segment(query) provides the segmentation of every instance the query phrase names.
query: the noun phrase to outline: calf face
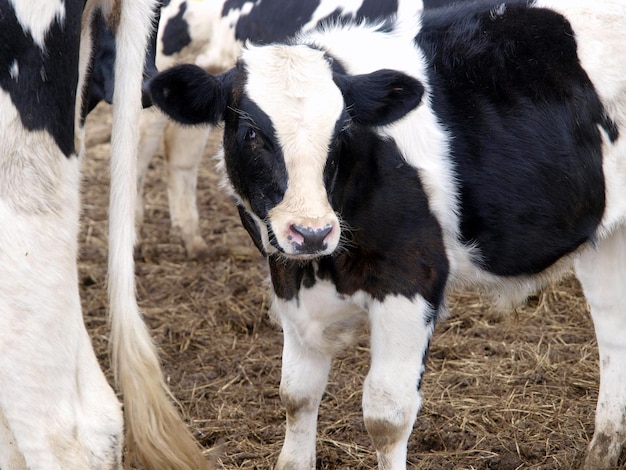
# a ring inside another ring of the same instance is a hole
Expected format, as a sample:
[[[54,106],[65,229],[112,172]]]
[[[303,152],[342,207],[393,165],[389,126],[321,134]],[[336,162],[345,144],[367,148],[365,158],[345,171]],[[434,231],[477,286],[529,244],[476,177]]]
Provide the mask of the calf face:
[[[334,252],[340,242],[341,222],[329,200],[339,152],[336,143],[338,135],[354,123],[382,126],[401,118],[420,103],[424,87],[416,80],[398,71],[380,70],[369,74],[350,76],[335,70],[323,52],[307,46],[262,46],[247,48],[238,67],[215,77],[192,65],[179,66],[163,73],[151,82],[150,89],[154,102],[176,120],[188,124],[225,122],[224,148],[226,169],[239,203],[248,215],[247,225],[258,244],[266,253],[279,252],[289,257],[306,258],[321,256]]]

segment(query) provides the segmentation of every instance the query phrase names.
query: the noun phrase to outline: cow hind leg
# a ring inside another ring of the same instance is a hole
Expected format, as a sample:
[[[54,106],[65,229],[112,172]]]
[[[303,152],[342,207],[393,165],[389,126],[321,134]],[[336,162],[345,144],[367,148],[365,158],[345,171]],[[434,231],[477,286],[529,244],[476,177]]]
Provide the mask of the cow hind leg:
[[[10,425],[0,409],[0,469],[6,468],[13,470],[28,470],[23,456],[20,452],[17,446],[17,441],[9,426]]]
[[[165,137],[165,151],[168,164],[168,177],[167,185],[172,229],[181,236],[187,255],[188,259],[197,259],[206,256],[208,249],[205,241],[201,236],[196,198],[198,167],[204,152],[210,130],[210,127],[184,127],[171,122],[166,128]]]
[[[135,246],[136,252],[141,242],[141,227],[144,223],[145,203],[143,196],[144,186],[149,165],[152,159],[159,150],[163,140],[163,134],[168,121],[167,117],[153,108],[142,110],[140,121],[140,141],[137,156],[137,191],[135,207],[135,223],[136,229]]]
[[[421,298],[411,301],[403,297],[390,297],[382,303],[374,303],[370,309],[371,337],[371,367],[364,384],[363,403],[363,411],[365,424],[377,453],[379,470],[397,470],[406,469],[407,445],[421,402],[419,386],[424,368],[423,362],[434,326],[427,303]]]
[[[599,352],[600,374],[600,383],[598,400],[596,410],[594,435],[588,449],[585,468],[595,470],[616,468],[626,441],[626,226],[622,226],[605,239],[583,253],[576,265],[576,273],[582,285],[593,319]]]

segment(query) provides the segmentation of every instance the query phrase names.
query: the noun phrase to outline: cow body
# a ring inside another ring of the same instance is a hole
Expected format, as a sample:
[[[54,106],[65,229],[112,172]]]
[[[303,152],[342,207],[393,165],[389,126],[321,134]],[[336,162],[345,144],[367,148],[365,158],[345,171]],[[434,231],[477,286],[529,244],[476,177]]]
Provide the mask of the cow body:
[[[615,467],[626,439],[626,143],[626,61],[621,53],[626,42],[626,6],[618,0],[560,2],[539,0],[527,2],[480,3],[372,25],[345,24],[321,28],[282,44],[246,47],[236,68],[213,77],[192,66],[178,66],[157,76],[151,83],[152,100],[172,118],[187,124],[224,122],[223,167],[246,229],[268,259],[274,296],[273,309],[284,329],[284,346],[280,395],[287,412],[287,430],[277,468],[315,468],[315,434],[317,413],[334,353],[349,341],[354,322],[366,319],[370,325],[371,367],[364,384],[363,413],[382,470],[406,467],[406,445],[421,404],[420,387],[428,348],[436,321],[445,316],[445,295],[456,288],[475,287],[490,293],[500,305],[514,304],[573,264],[590,305],[599,346],[601,374],[595,430],[585,465],[590,469]]]
[[[179,63],[193,63],[212,73],[224,72],[233,66],[245,41],[268,43],[285,39],[300,31],[310,30],[322,21],[332,18],[375,19],[398,13],[404,16],[412,14],[420,6],[420,2],[391,0],[379,1],[313,0],[301,1],[277,0],[252,2],[238,1],[200,1],[174,0],[163,7],[157,35],[156,67],[161,70]],[[184,128],[165,119],[162,113],[147,109],[142,116],[138,174],[137,224],[139,228],[144,216],[142,190],[146,171],[152,158],[162,145],[167,164],[167,184],[171,221],[174,232],[180,235],[189,258],[203,257],[207,251],[207,245],[201,235],[196,200],[196,186],[198,166],[211,131],[211,126]]]
[[[77,262],[81,180],[80,161],[84,153],[83,94],[89,80],[88,71],[92,39],[92,18],[100,12],[116,24],[118,48],[117,75],[123,84],[115,91],[114,108],[110,242],[111,250],[109,265],[113,360],[125,397],[126,424],[133,436],[134,446],[148,467],[202,469],[202,456],[166,396],[157,356],[136,306],[132,257],[135,180],[135,158],[138,136],[131,123],[136,122],[140,110],[142,65],[154,7],[151,0],[118,3],[105,1],[1,0],[0,5],[0,411],[0,468],[7,470],[34,469],[120,469],[124,439],[122,409],[99,365],[83,322],[78,287]],[[160,422],[166,433],[152,427],[151,422]]]

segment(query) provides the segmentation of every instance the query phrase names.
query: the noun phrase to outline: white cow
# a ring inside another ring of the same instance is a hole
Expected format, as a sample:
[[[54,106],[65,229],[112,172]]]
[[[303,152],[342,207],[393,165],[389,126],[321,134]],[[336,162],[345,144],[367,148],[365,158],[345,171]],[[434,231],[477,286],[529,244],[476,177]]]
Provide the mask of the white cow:
[[[142,74],[147,38],[152,28],[153,0],[7,0],[0,2],[0,467],[4,470],[107,470],[121,468],[123,440],[123,417],[120,404],[98,364],[82,318],[77,275],[77,260],[80,205],[81,161],[84,154],[82,95],[89,78],[87,71],[92,49],[92,20],[98,9],[107,17],[116,33],[118,56],[115,66],[118,83],[114,97],[111,170],[109,284],[112,355],[115,374],[123,394],[129,442],[149,469],[196,469],[208,467],[203,456],[171,403],[161,373],[157,353],[138,310],[135,295],[133,260],[135,177]]]

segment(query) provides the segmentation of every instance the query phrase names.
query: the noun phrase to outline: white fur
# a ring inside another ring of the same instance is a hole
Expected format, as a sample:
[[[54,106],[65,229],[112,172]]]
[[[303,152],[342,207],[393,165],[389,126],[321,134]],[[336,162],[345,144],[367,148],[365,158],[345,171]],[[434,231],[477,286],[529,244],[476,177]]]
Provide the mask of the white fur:
[[[582,285],[593,318],[600,359],[600,387],[596,411],[594,435],[590,445],[585,468],[590,469],[606,468],[616,464],[621,452],[621,446],[626,444],[626,226],[622,225],[597,245],[586,250],[576,261],[576,273]]]
[[[63,23],[65,16],[65,4],[59,0],[33,0],[29,1],[15,0],[10,0],[15,12],[17,18],[25,32],[31,35],[36,45],[43,51],[45,50],[45,38],[46,34],[55,21]]]
[[[285,441],[277,463],[277,470],[285,470],[295,468],[306,470],[315,468],[315,444],[317,412],[326,385],[332,357],[335,353],[350,343],[355,330],[355,326],[366,318],[366,313],[363,307],[365,298],[344,298],[337,295],[333,285],[327,282],[319,282],[311,289],[301,290],[299,301],[293,300],[287,302],[278,298],[274,299],[272,310],[282,325],[284,337],[280,392],[281,398],[288,411]]]
[[[343,99],[339,90],[334,84],[329,64],[323,60],[323,53],[307,47],[301,47],[297,54],[293,54],[293,48],[284,46],[268,46],[274,48],[269,54],[265,47],[258,48],[250,46],[243,52],[242,56],[250,72],[245,91],[268,115],[272,121],[283,152],[289,184],[282,201],[269,211],[269,222],[278,243],[287,255],[298,252],[291,240],[293,235],[290,227],[294,224],[316,230],[331,226],[333,230],[327,239],[326,249],[319,254],[328,254],[333,252],[339,240],[338,219],[327,199],[323,178],[323,173],[336,121],[343,109]]]

